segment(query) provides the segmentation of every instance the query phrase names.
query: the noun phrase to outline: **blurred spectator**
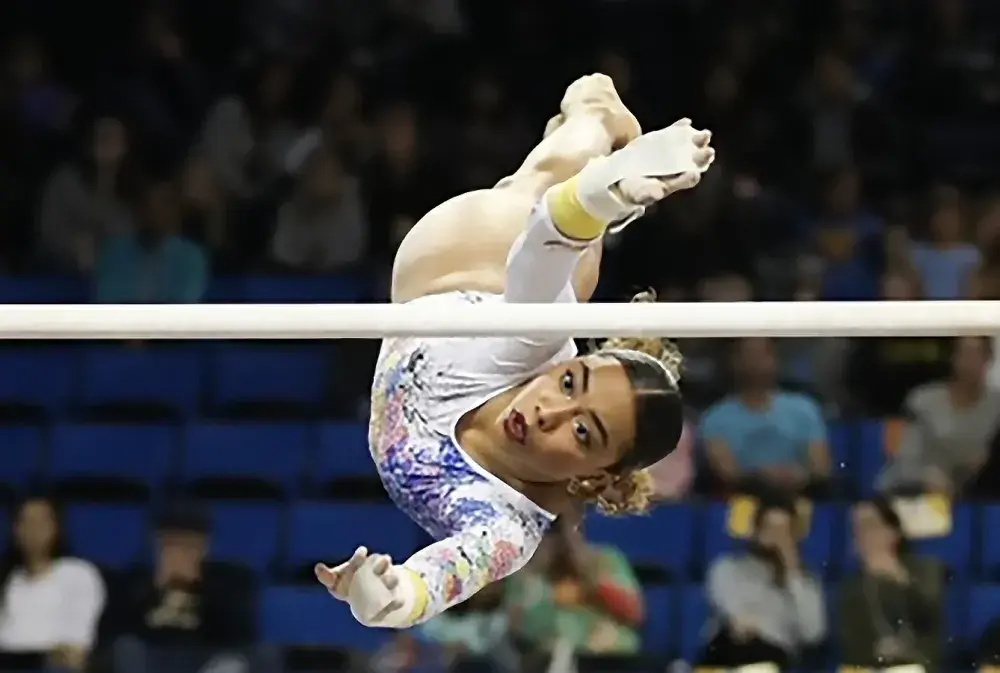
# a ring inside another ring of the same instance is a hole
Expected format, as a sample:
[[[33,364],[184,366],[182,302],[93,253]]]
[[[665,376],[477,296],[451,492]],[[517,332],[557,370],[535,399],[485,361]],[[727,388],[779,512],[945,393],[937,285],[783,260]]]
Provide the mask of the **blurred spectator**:
[[[214,269],[231,270],[239,264],[238,255],[244,251],[240,245],[245,238],[239,228],[234,226],[234,216],[217,178],[207,157],[194,153],[186,161],[181,178],[182,228],[183,235],[203,246],[211,255]]]
[[[11,79],[14,86],[21,121],[30,132],[43,136],[52,133],[62,133],[68,126],[77,103],[75,96],[64,86],[55,80],[51,71],[49,56],[43,44],[35,36],[24,35],[11,41],[7,62]]]
[[[300,169],[301,174],[293,195],[279,210],[271,250],[272,260],[286,267],[300,271],[329,272],[351,267],[362,260],[368,242],[369,226],[358,180],[345,173],[343,165],[337,157],[323,149],[317,149]]]
[[[904,405],[908,420],[898,451],[879,479],[879,488],[885,491],[913,489],[950,494],[962,491],[988,460],[990,445],[1000,426],[1000,392],[986,387],[986,371],[991,353],[991,341],[985,337],[961,337],[953,342],[951,379],[947,382],[927,384],[910,392]]]
[[[644,619],[643,595],[637,579],[627,559],[615,548],[588,544],[580,529],[560,519],[526,568],[508,579],[506,602],[512,629],[517,638],[533,650],[551,654],[559,641],[569,643],[574,651],[583,654],[619,655],[637,653],[642,645],[639,630]]]
[[[517,656],[510,640],[508,616],[504,606],[504,583],[496,583],[486,586],[469,600],[442,614],[427,622],[418,629],[417,637],[424,642],[439,646],[439,659],[449,666],[457,664],[461,660],[487,660],[487,665],[501,669],[516,669]]]
[[[913,247],[913,264],[921,279],[926,298],[933,300],[959,299],[966,295],[971,275],[980,264],[980,256],[978,250],[966,240],[964,215],[957,192],[949,189],[940,191],[930,219],[930,243],[918,244]]]
[[[784,670],[790,668],[804,649],[821,643],[826,633],[826,610],[821,586],[802,566],[797,541],[801,528],[792,500],[766,499],[759,504],[755,517],[753,536],[745,553],[731,554],[717,558],[708,568],[707,591],[714,614],[714,631],[699,664],[706,666],[729,668],[757,663],[774,663]]]
[[[96,300],[105,303],[195,303],[201,300],[208,284],[208,260],[205,251],[198,245],[181,235],[181,217],[178,191],[171,181],[159,181],[148,184],[140,193],[134,232],[109,237],[101,247],[97,263],[96,284]]]
[[[710,468],[726,489],[752,488],[759,482],[791,492],[800,492],[810,486],[822,490],[830,476],[830,460],[827,443],[827,430],[821,411],[815,401],[804,395],[782,391],[776,384],[777,365],[772,340],[763,338],[738,340],[734,348],[734,368],[737,392],[709,408],[701,422]]]
[[[48,180],[41,200],[38,227],[39,244],[43,259],[59,271],[70,272],[89,271],[94,264],[98,250],[108,236],[126,234],[131,228],[130,204],[135,177],[126,129],[121,120],[111,117],[102,117],[96,121],[79,158],[57,169]]]
[[[158,523],[156,559],[153,572],[142,570],[122,580],[116,594],[107,628],[114,639],[114,673],[190,673],[220,666],[237,673],[255,670],[266,655],[253,647],[257,637],[257,598],[256,583],[249,571],[232,566],[206,561],[209,540],[208,521],[201,510],[193,506],[174,505],[165,512]]]
[[[247,75],[241,95],[223,97],[210,111],[202,131],[203,147],[228,195],[245,199],[257,196],[271,187],[284,173],[287,156],[298,135],[291,118],[291,101],[295,72],[291,63],[278,59],[264,63]]]
[[[854,402],[861,413],[876,416],[894,416],[901,412],[904,400],[912,389],[929,381],[946,377],[949,370],[949,343],[947,339],[935,337],[887,337],[855,340],[848,359],[847,384]],[[919,298],[914,278],[901,272],[889,272],[882,279],[882,300],[915,300]]]
[[[824,182],[822,209],[810,235],[815,238],[815,244],[824,261],[822,298],[832,300],[864,300],[874,298],[877,292],[878,262],[875,258],[876,246],[883,229],[883,222],[863,206],[860,191],[860,178],[853,168],[841,168],[831,173]]]
[[[451,176],[435,168],[419,130],[416,112],[412,104],[405,102],[395,102],[381,111],[376,136],[380,141],[365,178],[367,201],[370,205],[374,247],[373,251],[382,262],[390,262],[401,241],[420,217],[438,203],[443,190],[447,193]]]
[[[844,580],[839,590],[838,624],[841,656],[843,665],[878,668],[907,664],[921,664],[929,671],[936,671],[941,659],[944,570],[936,562],[914,556],[911,552],[898,514],[888,500],[879,497],[856,505],[852,513],[854,544],[862,566],[859,573]]]
[[[25,670],[51,668],[81,671],[86,668],[106,599],[105,584],[98,570],[88,561],[70,556],[63,541],[61,521],[54,502],[41,497],[31,497],[14,510],[13,542],[0,567],[0,663],[3,668]]]

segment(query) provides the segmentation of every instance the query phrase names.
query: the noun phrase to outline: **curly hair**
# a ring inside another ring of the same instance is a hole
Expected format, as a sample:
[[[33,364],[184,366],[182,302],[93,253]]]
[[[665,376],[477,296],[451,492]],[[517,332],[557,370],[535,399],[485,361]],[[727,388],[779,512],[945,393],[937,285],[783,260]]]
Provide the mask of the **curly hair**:
[[[570,482],[567,489],[569,494],[586,504],[593,504],[601,514],[612,516],[621,516],[647,513],[651,508],[654,498],[654,482],[648,470],[635,470],[619,475],[609,475],[593,479],[575,479]]]
[[[605,340],[595,348],[596,352],[619,349],[638,351],[657,359],[667,370],[672,376],[675,382],[679,382],[682,372],[683,357],[677,345],[672,340],[660,338],[621,337],[613,337]],[[632,298],[631,303],[654,303],[658,300],[655,291],[649,290],[637,294]]]
[[[648,512],[653,502],[654,490],[653,480],[647,469],[631,469],[618,474],[607,474],[597,478],[573,479],[568,486],[568,493],[586,504],[594,504],[601,513],[614,516],[619,515],[640,514]],[[619,337],[606,339],[601,345],[592,344],[596,353],[627,350],[640,352],[653,358],[663,365],[674,386],[678,385],[682,369],[682,356],[676,344],[669,340],[657,338]],[[656,302],[656,294],[651,290],[634,295],[632,302]]]

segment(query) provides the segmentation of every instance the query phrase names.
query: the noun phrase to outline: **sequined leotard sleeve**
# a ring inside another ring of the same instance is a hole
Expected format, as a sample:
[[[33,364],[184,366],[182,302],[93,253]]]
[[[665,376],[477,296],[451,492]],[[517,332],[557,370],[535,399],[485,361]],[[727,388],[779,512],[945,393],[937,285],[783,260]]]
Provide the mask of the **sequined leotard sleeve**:
[[[372,391],[370,446],[383,483],[398,506],[439,541],[412,555],[402,566],[418,574],[427,588],[426,602],[406,623],[417,624],[470,597],[487,584],[513,573],[528,561],[555,517],[479,466],[461,450],[454,435],[458,419],[492,397],[577,354],[571,339],[547,340],[521,337],[482,339],[393,339],[384,341]],[[554,227],[546,205],[541,201],[532,213],[526,230],[513,246],[507,262],[507,282],[504,296],[481,293],[455,293],[425,297],[415,301],[432,305],[493,302],[555,302],[576,301],[571,282],[575,266],[588,244],[566,238]]]

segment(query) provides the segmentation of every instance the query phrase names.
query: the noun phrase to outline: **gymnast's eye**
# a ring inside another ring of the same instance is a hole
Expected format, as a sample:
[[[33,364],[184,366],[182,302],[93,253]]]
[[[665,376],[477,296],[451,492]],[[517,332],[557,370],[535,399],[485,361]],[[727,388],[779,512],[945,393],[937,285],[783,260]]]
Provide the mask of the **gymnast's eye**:
[[[578,441],[585,446],[590,446],[590,432],[588,427],[581,421],[574,421],[573,426],[574,433]]]
[[[571,370],[567,370],[560,378],[560,387],[563,393],[569,396],[573,394],[574,390],[574,375]]]

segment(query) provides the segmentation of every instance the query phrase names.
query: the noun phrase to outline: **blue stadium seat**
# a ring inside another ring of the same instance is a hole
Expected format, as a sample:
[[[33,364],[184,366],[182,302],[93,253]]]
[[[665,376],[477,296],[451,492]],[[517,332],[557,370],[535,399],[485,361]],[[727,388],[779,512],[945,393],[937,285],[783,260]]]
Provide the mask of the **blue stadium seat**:
[[[261,574],[267,572],[272,566],[278,554],[280,535],[281,512],[278,507],[266,504],[229,504],[217,503],[210,506],[212,524],[210,557],[216,560],[239,563]]]
[[[8,277],[0,278],[0,304],[65,304],[86,303],[89,298],[89,290],[87,282],[78,277],[55,277]]]
[[[38,475],[42,450],[42,433],[38,428],[30,426],[13,426],[9,427],[0,427],[0,485],[10,496],[22,493]]]
[[[960,650],[973,647],[977,644],[971,640],[970,631],[970,596],[971,586],[969,582],[959,581],[946,586],[945,609],[945,632],[950,637],[949,641]]]
[[[241,424],[209,423],[189,426],[185,433],[185,445],[182,453],[181,478],[185,485],[196,486],[198,482],[222,480],[257,482],[267,485],[280,495],[290,495],[298,492],[300,480],[304,470],[306,457],[313,445],[314,434],[311,427],[305,424],[282,423],[278,424],[248,423]]]
[[[1000,537],[997,533],[1000,529],[1000,505],[988,505],[980,509],[982,516],[982,524],[980,533],[978,537],[982,544],[981,570],[986,578],[1000,580]]]
[[[858,431],[859,444],[858,449],[858,461],[856,471],[859,487],[859,492],[862,497],[870,497],[874,495],[877,478],[882,471],[886,462],[885,447],[885,429],[883,421],[867,421],[860,424]]]
[[[969,613],[968,644],[976,644],[991,622],[1000,618],[1000,584],[982,584],[972,587]]]
[[[808,536],[802,541],[800,547],[803,560],[810,571],[820,578],[827,576],[838,571],[843,556],[838,552],[839,547],[834,544],[843,540],[842,527],[845,517],[841,509],[832,505],[818,505],[814,507]]]
[[[681,641],[680,657],[689,662],[693,662],[697,660],[707,640],[707,624],[710,613],[709,607],[704,587],[699,585],[686,585],[681,590],[681,617],[680,621]]]
[[[704,557],[699,561],[702,568],[706,568],[719,555],[731,552],[741,547],[743,543],[728,534],[728,505],[723,503],[713,503],[708,506],[706,512]]]
[[[974,509],[971,505],[959,505],[954,508],[952,531],[948,537],[917,540],[912,543],[916,552],[934,557],[942,561],[959,578],[969,577],[973,566],[973,531]]]
[[[831,422],[828,427],[829,445],[832,467],[832,476],[835,481],[846,486],[851,494],[858,492],[858,474],[860,470],[855,449],[855,439],[857,435],[857,427],[854,423],[836,422]]]
[[[326,423],[320,427],[320,451],[317,465],[313,477],[314,483],[323,484],[339,479],[363,477],[377,478],[377,474],[371,454],[368,447],[367,426],[359,423]]]
[[[396,560],[405,560],[418,548],[418,528],[410,519],[393,505],[373,504],[347,504],[320,502],[306,502],[292,506],[288,535],[289,543],[286,562],[289,569],[294,571],[313,566],[316,562],[338,563],[350,557],[360,543],[374,552],[387,554]]]
[[[249,277],[242,280],[240,301],[248,303],[356,303],[366,300],[369,293],[363,281],[359,278],[349,274],[334,276],[307,276]]]
[[[96,504],[70,506],[66,512],[66,530],[69,546],[73,553],[111,570],[123,570],[147,560],[150,554],[149,525],[146,508]]]
[[[199,353],[187,351],[144,349],[123,349],[100,349],[88,351],[84,357],[81,402],[86,407],[132,404],[155,405],[184,418],[194,415],[198,408],[202,381],[201,359]]]
[[[165,482],[171,470],[176,444],[176,432],[172,426],[144,425],[85,425],[70,424],[56,426],[52,429],[49,478],[54,483],[95,480],[119,482],[138,486],[148,493],[155,494]]]
[[[347,605],[334,599],[321,586],[268,586],[263,592],[261,605],[260,630],[262,640],[268,644],[284,646],[343,648],[358,651],[372,652],[394,636],[394,631],[387,629],[377,629],[364,627],[353,617]]]
[[[646,653],[663,655],[671,654],[675,651],[676,643],[676,634],[679,626],[676,617],[676,599],[674,590],[670,587],[656,587],[645,591],[645,608],[646,620],[643,626],[643,649]]]
[[[66,350],[17,350],[0,351],[0,405],[15,405],[39,409],[49,415],[55,415],[67,409],[76,389],[79,360],[73,352]]]
[[[670,572],[673,577],[686,578],[692,573],[695,558],[696,508],[682,505],[663,506],[652,511],[650,515],[621,518],[611,518],[594,514],[587,518],[587,535],[592,541],[616,546],[634,562],[640,565],[660,567]]]
[[[323,403],[331,370],[328,357],[330,350],[326,348],[299,348],[295,350],[276,350],[272,348],[228,346],[213,353],[210,360],[212,382],[210,404],[214,410],[240,405],[265,403],[270,404],[293,405],[307,411],[317,411]]]

